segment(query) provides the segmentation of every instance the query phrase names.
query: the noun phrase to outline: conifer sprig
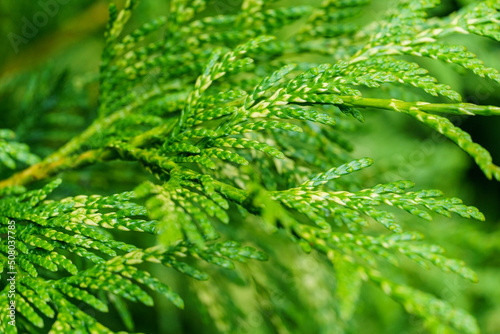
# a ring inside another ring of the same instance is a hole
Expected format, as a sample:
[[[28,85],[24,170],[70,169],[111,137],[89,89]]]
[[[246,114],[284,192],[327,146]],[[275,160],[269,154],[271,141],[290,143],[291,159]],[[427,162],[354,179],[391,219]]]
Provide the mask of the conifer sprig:
[[[128,0],[120,11],[112,4],[99,75],[100,91],[98,117],[85,131],[39,163],[25,145],[15,143],[9,130],[0,131],[0,163],[14,170],[16,160],[31,166],[0,182],[0,230],[3,234],[10,220],[17,221],[19,289],[18,312],[23,316],[22,329],[46,327],[43,317],[55,319],[50,332],[113,332],[74,305],[80,301],[103,313],[109,311],[108,301],[126,300],[152,306],[151,290],[162,294],[178,307],[183,307],[183,299],[166,284],[136,266],[150,262],[172,268],[197,280],[208,280],[208,275],[192,263],[201,260],[223,268],[234,268],[233,261],[267,260],[265,253],[234,240],[229,231],[238,230],[236,220],[248,225],[257,216],[265,233],[280,231],[307,252],[315,252],[335,265],[341,306],[339,316],[345,324],[352,316],[362,280],[370,280],[413,314],[423,318],[431,328],[437,324],[467,333],[479,333],[474,319],[461,310],[422,291],[391,281],[384,276],[384,261],[397,266],[403,256],[425,267],[431,265],[475,282],[476,274],[461,261],[445,257],[442,247],[422,243],[423,235],[412,232],[390,206],[429,221],[433,212],[450,218],[451,214],[484,221],[484,216],[476,209],[455,198],[446,198],[437,190],[410,191],[411,181],[397,181],[368,187],[354,172],[369,167],[373,160],[351,158],[352,145],[343,134],[357,128],[365,113],[381,109],[407,114],[449,138],[472,157],[488,178],[500,179],[500,172],[489,153],[465,132],[451,123],[446,114],[496,116],[500,108],[466,103],[455,89],[438,81],[414,59],[424,56],[469,69],[476,75],[500,82],[498,70],[487,67],[463,46],[444,44],[442,37],[453,33],[474,34],[498,40],[499,1],[490,0],[473,4],[445,18],[427,18],[426,12],[440,2],[404,0],[384,18],[363,26],[354,18],[365,13],[366,0],[324,1],[318,6],[283,6],[269,1],[245,0],[236,14],[206,16],[207,1],[172,0],[167,15],[158,17],[123,36],[123,30],[140,1]],[[66,171],[112,160],[134,161],[142,166],[155,178],[127,192],[106,196],[78,196],[57,200],[46,200],[61,181],[54,181],[39,189],[27,190],[23,187]],[[145,247],[115,239],[117,231],[158,235],[158,244]],[[397,84],[421,90],[421,101],[406,101],[392,98],[392,90]],[[0,329],[8,334],[17,330],[6,325],[7,315],[2,308]],[[7,265],[5,240],[0,243],[0,269]],[[428,102],[425,94],[432,95],[441,102]],[[0,301],[6,302],[7,289],[1,290]],[[283,38],[283,28],[290,29],[289,37]]]

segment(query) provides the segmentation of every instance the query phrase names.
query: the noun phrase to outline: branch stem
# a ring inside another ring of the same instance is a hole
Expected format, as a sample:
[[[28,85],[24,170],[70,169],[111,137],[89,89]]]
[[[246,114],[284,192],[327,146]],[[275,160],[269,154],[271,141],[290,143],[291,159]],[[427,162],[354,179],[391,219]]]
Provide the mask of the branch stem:
[[[17,173],[6,179],[0,182],[0,189],[11,186],[15,186],[26,185],[36,181],[51,177],[63,171],[71,169],[78,169],[93,164],[98,161],[110,160],[115,157],[115,152],[110,149],[99,149],[97,150],[90,150],[78,155],[67,157],[62,157],[56,160],[51,161],[45,160],[37,164],[33,165],[22,171]]]

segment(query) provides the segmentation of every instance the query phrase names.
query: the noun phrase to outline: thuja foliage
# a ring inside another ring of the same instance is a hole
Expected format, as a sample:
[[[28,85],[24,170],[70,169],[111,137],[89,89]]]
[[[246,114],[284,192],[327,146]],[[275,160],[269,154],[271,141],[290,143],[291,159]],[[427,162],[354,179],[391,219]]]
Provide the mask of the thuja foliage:
[[[330,287],[332,319],[325,321],[323,331],[343,332],[354,314],[363,282],[372,283],[414,315],[423,319],[429,331],[439,333],[450,328],[462,333],[479,333],[475,319],[465,311],[429,293],[391,278],[392,267],[407,259],[426,267],[433,266],[475,282],[477,275],[461,261],[446,257],[441,246],[425,243],[422,235],[403,222],[404,211],[418,219],[431,220],[434,214],[484,220],[480,211],[436,190],[412,190],[413,182],[397,180],[377,185],[367,183],[362,171],[374,162],[369,158],[352,156],[353,147],[346,134],[361,130],[364,114],[385,110],[404,114],[442,134],[471,156],[487,177],[500,180],[500,170],[488,152],[448,119],[448,115],[499,115],[500,108],[461,102],[462,96],[450,86],[438,82],[419,62],[419,58],[433,58],[458,71],[460,67],[499,84],[500,72],[486,66],[462,45],[448,44],[446,35],[469,34],[500,41],[500,0],[479,1],[444,17],[428,17],[426,13],[440,3],[436,0],[403,0],[383,16],[369,15],[367,0],[326,0],[317,5],[288,6],[286,2],[245,0],[232,12],[211,16],[212,1],[171,0],[169,12],[130,31],[127,23],[140,1],[128,0],[121,10],[111,4],[100,69],[98,116],[87,129],[44,158],[39,158],[8,129],[0,130],[0,161],[5,179],[0,182],[0,268],[3,272],[16,271],[16,326],[9,325],[9,284],[0,293],[0,331],[4,333],[45,332],[113,333],[103,320],[84,310],[83,303],[103,314],[115,307],[123,320],[123,329],[134,331],[127,305],[130,301],[151,306],[156,292],[181,309],[186,305],[181,297],[148,263],[202,281],[209,279],[212,266],[233,269],[236,262],[275,261],[291,255],[273,253],[273,235],[286,236],[290,243],[327,265],[329,276],[318,274],[318,284]],[[134,189],[109,195],[80,195],[58,199],[50,194],[61,184],[60,173],[117,160],[129,161],[145,167],[141,172],[151,176]],[[217,331],[241,332],[239,305],[235,305],[216,280],[193,285]],[[293,319],[300,311],[292,302],[270,317],[267,325],[272,332],[289,332],[297,328]],[[244,275],[269,276],[267,288],[255,277],[253,287],[261,300],[279,283],[272,272],[260,271]],[[9,268],[7,232],[13,220],[15,224],[16,250],[15,268]],[[409,92],[407,100],[396,99],[393,93],[398,86]],[[139,242],[144,234],[158,236],[149,243]],[[61,112],[61,116],[70,124],[74,118]],[[251,224],[248,234],[236,232]],[[14,174],[8,170],[27,168]]]

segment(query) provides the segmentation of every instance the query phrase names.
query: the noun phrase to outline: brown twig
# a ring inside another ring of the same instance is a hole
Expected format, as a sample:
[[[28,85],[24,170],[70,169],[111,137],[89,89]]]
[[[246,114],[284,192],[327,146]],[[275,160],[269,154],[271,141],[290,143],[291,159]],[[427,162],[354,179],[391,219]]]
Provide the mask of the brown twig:
[[[24,185],[53,176],[63,171],[70,169],[78,169],[95,163],[99,161],[113,160],[116,156],[114,150],[107,148],[104,149],[90,150],[81,154],[68,157],[61,157],[60,159],[53,161],[46,161],[46,160],[31,166],[23,171],[19,172],[4,180],[0,181],[0,188],[19,185]]]

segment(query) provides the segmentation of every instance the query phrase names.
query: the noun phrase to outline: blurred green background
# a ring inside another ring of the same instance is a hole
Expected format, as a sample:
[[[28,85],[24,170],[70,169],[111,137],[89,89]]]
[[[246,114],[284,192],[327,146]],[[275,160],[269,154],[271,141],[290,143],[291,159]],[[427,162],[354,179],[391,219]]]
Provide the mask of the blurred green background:
[[[479,223],[456,218],[446,219],[437,218],[432,222],[420,221],[401,215],[407,225],[426,234],[428,239],[445,247],[450,257],[464,259],[478,274],[480,283],[472,284],[433,269],[428,271],[408,263],[401,267],[407,272],[406,281],[466,309],[476,316],[484,333],[500,333],[500,183],[488,180],[468,156],[452,143],[409,118],[392,112],[375,111],[365,114],[366,121],[361,130],[350,135],[356,149],[352,155],[356,158],[368,156],[376,161],[368,172],[370,184],[406,179],[414,181],[418,188],[438,188],[448,196],[456,196],[485,213],[487,221]],[[44,157],[84,129],[96,115],[98,100],[97,76],[109,1],[71,0],[55,9],[53,14],[26,37],[27,21],[33,23],[47,1],[5,0],[0,3],[0,126],[16,131],[18,141],[29,144],[33,152]],[[331,268],[312,256],[304,254],[288,243],[285,237],[260,235],[260,246],[271,254],[268,263],[241,265],[237,273],[208,269],[212,276],[210,281],[200,283],[170,272],[157,272],[186,298],[185,311],[178,310],[158,296],[154,310],[128,303],[133,318],[124,321],[136,324],[136,331],[148,333],[208,333],[229,330],[226,323],[230,323],[242,333],[275,333],[269,328],[280,328],[279,322],[291,323],[295,333],[335,333],[337,321],[331,307],[335,302],[332,291]],[[356,309],[354,320],[347,327],[348,333],[425,333],[424,327],[417,319],[407,316],[402,308],[371,286],[363,287],[360,306]],[[66,185],[59,192],[59,196],[98,193],[104,194],[133,189],[142,179],[142,169],[134,164],[116,162],[62,175]],[[500,86],[431,60],[424,62],[434,76],[463,94],[468,102],[500,106]],[[470,133],[474,140],[489,150],[496,162],[500,164],[500,117],[476,117],[454,117],[454,123]],[[490,66],[500,68],[500,46],[484,38],[450,37],[456,43],[464,44]],[[131,21],[129,29],[168,10],[168,1],[143,1]],[[237,10],[241,0],[215,0],[209,10],[214,14],[225,14]],[[432,15],[444,16],[469,2],[446,0]],[[95,315],[114,330],[122,327],[122,321],[115,310],[108,314]],[[369,14],[377,18],[392,2],[376,1]],[[390,90],[391,97],[404,98],[413,92],[407,90]],[[241,225],[238,234],[241,241],[251,227]],[[287,1],[286,4],[303,3],[308,1]],[[9,172],[2,170],[1,174],[7,177]],[[140,240],[145,244],[155,240]]]

